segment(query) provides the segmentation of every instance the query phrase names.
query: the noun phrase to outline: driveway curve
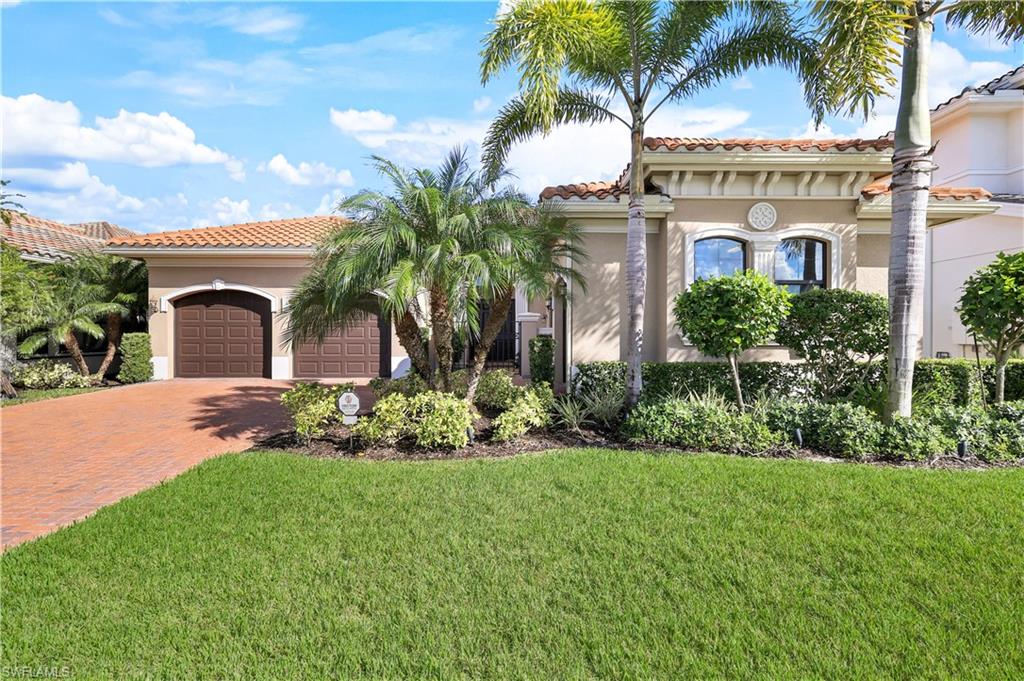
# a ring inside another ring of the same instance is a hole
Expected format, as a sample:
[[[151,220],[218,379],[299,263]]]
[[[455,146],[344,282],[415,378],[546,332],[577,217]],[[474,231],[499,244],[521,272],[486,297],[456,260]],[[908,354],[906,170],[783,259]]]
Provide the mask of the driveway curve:
[[[287,420],[279,401],[280,394],[290,386],[285,382],[260,379],[190,379],[152,382],[3,408],[0,412],[0,476],[0,540],[4,548],[38,537],[93,513],[97,509],[177,475],[207,458],[231,451],[245,450],[258,440],[285,429]]]

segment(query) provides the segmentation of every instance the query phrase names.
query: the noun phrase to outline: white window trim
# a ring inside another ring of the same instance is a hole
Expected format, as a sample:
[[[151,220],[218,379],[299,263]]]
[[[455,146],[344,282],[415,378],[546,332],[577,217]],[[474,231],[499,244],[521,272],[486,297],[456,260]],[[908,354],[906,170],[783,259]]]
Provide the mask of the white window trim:
[[[230,283],[215,278],[210,284],[199,284],[185,287],[176,290],[161,297],[159,303],[160,312],[168,312],[170,302],[195,293],[207,291],[232,290],[247,292],[269,300],[272,312],[281,312],[283,308],[282,300],[276,296],[262,289],[244,284]]]
[[[766,275],[774,282],[774,254],[776,248],[782,240],[797,238],[810,238],[825,242],[828,246],[829,269],[830,273],[828,286],[834,288],[842,287],[841,276],[842,251],[841,246],[841,237],[838,233],[817,228],[805,227],[792,227],[769,233],[755,232],[733,227],[717,227],[686,234],[685,238],[684,279],[687,288],[693,283],[695,276],[695,242],[710,238],[729,238],[741,241],[750,246],[753,252],[753,258],[748,261],[752,269]]]

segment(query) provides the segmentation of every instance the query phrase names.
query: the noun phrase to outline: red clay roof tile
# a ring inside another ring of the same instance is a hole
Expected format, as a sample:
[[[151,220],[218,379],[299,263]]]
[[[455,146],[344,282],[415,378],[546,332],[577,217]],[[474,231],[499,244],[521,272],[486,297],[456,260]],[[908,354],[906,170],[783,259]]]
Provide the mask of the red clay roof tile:
[[[974,200],[985,200],[991,197],[991,193],[981,187],[962,187],[932,186],[929,192],[930,196],[937,199],[944,199],[949,198],[959,200],[969,199]],[[867,198],[873,198],[877,196],[891,193],[891,186],[892,174],[878,178],[862,188],[862,195]]]
[[[146,234],[132,237],[117,237],[110,240],[107,245],[121,247],[172,247],[176,248],[237,247],[257,248],[262,247],[312,247],[319,243],[324,236],[346,223],[345,219],[335,216],[312,216],[294,218]]]
[[[95,236],[82,226],[62,223],[23,213],[12,213],[10,226],[3,222],[0,240],[11,245],[27,255],[46,259],[69,259],[73,253],[88,250],[100,250],[107,239]]]
[[[713,138],[687,138],[649,137],[644,140],[645,147],[651,151],[664,149],[670,151],[682,150],[693,151],[698,149],[707,150],[723,149],[728,150],[739,148],[746,151],[756,150],[803,151],[815,150],[820,151],[884,151],[892,148],[894,142],[889,138],[866,139],[788,139],[728,138],[721,139]]]

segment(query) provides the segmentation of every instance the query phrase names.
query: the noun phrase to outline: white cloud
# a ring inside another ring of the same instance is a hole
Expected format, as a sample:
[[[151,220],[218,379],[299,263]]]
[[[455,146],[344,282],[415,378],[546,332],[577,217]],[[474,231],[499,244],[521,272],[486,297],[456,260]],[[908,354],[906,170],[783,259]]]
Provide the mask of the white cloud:
[[[128,112],[122,108],[114,118],[95,117],[95,127],[83,126],[79,109],[71,101],[61,102],[45,99],[36,93],[14,98],[0,96],[0,110],[3,116],[4,153],[8,156],[41,156],[73,159],[110,161],[145,167],[197,164],[225,164],[234,177],[241,171],[240,163],[224,152],[196,142],[196,133],[182,121],[166,112],[155,115],[142,112]]]
[[[201,214],[193,219],[191,223],[193,227],[204,227],[234,224],[248,222],[272,220],[309,215],[308,210],[287,202],[277,203],[265,203],[257,208],[248,198],[237,200],[224,196],[211,201],[200,203]]]
[[[790,135],[794,138],[801,139],[832,139],[840,136],[835,133],[830,126],[824,123],[817,127],[813,120],[807,122],[803,130],[796,130]]]
[[[491,98],[487,96],[482,96],[482,97],[475,99],[472,104],[473,112],[477,114],[481,113],[489,109],[492,104]]]
[[[745,75],[733,81],[731,88],[736,91],[743,90],[749,90],[754,88],[752,81]]]
[[[334,213],[339,203],[345,198],[345,194],[340,189],[336,189],[323,195],[318,205],[313,214],[316,215],[329,215]]]
[[[291,164],[283,154],[278,154],[265,163],[261,163],[258,169],[263,172],[270,172],[276,175],[289,185],[308,186],[351,186],[354,181],[351,172],[346,169],[338,170],[322,162],[301,162],[296,166]]]
[[[133,20],[129,19],[123,15],[112,9],[105,7],[98,11],[99,16],[110,24],[123,28],[135,28],[141,24]]]
[[[462,37],[464,32],[461,28],[453,26],[433,26],[431,27],[409,27],[393,29],[370,35],[354,41],[333,43],[300,49],[300,53],[306,57],[319,60],[329,60],[343,57],[364,56],[374,54],[391,55],[397,53],[419,53],[442,52],[449,49]]]
[[[171,5],[160,4],[155,6],[145,14],[146,20],[156,25],[167,26],[186,24],[223,28],[239,34],[275,41],[287,42],[294,41],[307,20],[303,15],[281,7],[241,6],[214,7],[210,5],[187,8]]]
[[[337,128],[346,133],[390,131],[395,127],[397,120],[395,116],[376,110],[361,111],[354,109],[342,111],[337,110],[332,107],[330,111],[330,122]]]
[[[627,129],[616,121],[591,126],[575,125],[557,127],[546,137],[536,137],[514,147],[507,164],[517,174],[519,187],[531,194],[551,184],[616,178],[629,160],[629,137]],[[432,165],[438,163],[453,146],[466,143],[479,148],[486,134],[490,122],[484,118],[470,120],[427,118],[400,125],[396,123],[382,130],[355,130],[347,132],[359,143],[375,152],[409,165]],[[648,134],[670,136],[713,136],[737,128],[748,120],[750,112],[728,106],[694,107],[665,106],[648,126]]]
[[[141,229],[166,229],[182,225],[180,221],[188,205],[186,197],[181,193],[165,197],[138,197],[122,193],[116,186],[104,183],[100,178],[92,174],[85,163],[78,161],[61,164],[54,168],[6,168],[5,175],[14,181],[26,195],[22,201],[29,212],[65,222],[79,222],[95,220],[108,220]]]

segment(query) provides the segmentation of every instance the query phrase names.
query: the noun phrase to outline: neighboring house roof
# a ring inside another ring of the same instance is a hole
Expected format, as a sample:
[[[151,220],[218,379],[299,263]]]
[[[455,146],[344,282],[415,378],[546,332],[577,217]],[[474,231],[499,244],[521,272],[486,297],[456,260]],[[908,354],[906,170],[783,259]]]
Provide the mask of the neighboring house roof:
[[[1003,203],[1020,204],[1024,204],[1024,194],[996,193],[991,196],[992,201]]]
[[[977,187],[962,187],[932,186],[929,191],[931,197],[937,199],[973,200],[980,201],[990,198],[992,194],[983,188]],[[892,175],[886,175],[863,187],[862,195],[868,199],[891,193],[891,185]]]
[[[125,237],[114,237],[107,244],[115,250],[138,248],[202,249],[207,248],[311,248],[316,246],[325,236],[345,223],[345,219],[335,216],[313,216],[164,232]]]
[[[71,226],[82,228],[86,233],[95,238],[106,240],[116,237],[131,237],[138,234],[133,231],[105,221],[92,221],[94,222],[75,223]]]
[[[48,261],[68,259],[76,252],[101,249],[105,244],[108,237],[102,231],[109,230],[124,234],[134,234],[128,230],[106,223],[86,223],[82,225],[67,224],[23,213],[11,213],[11,225],[2,224],[2,241],[15,247],[27,258]],[[107,226],[102,230],[92,225],[101,224]]]
[[[933,114],[960,100],[966,96],[974,94],[993,94],[998,91],[1005,90],[1024,90],[1024,64],[1001,75],[982,85],[975,87],[966,87],[960,93],[941,103],[932,109]]]
[[[730,150],[739,148],[745,151],[757,150],[770,151],[835,151],[842,152],[851,150],[859,152],[866,151],[883,151],[893,147],[893,140],[888,138],[866,139],[853,138],[845,139],[788,139],[727,138],[723,139],[709,138],[681,138],[649,137],[644,140],[645,148],[654,151],[664,149],[670,151],[684,150],[686,151],[723,149]]]

